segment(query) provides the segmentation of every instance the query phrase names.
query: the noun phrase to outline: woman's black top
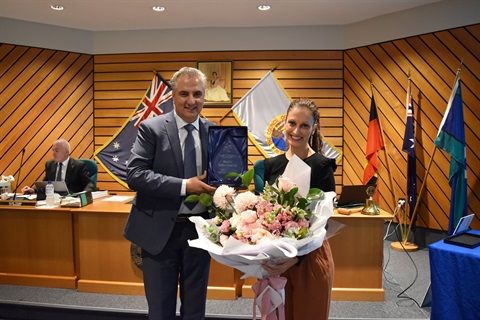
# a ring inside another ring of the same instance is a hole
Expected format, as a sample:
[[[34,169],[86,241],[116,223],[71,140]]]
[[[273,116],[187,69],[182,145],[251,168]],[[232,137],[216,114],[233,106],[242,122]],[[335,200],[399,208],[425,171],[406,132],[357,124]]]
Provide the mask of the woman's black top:
[[[325,192],[331,191],[335,191],[335,185],[334,172],[336,169],[335,159],[328,158],[319,153],[316,153],[311,156],[303,160],[307,164],[312,168],[311,175],[310,188],[318,188]],[[278,176],[282,175],[289,161],[284,154],[278,156],[266,159],[264,162],[265,167],[264,178],[271,185],[273,185]],[[286,177],[291,179],[293,177]]]

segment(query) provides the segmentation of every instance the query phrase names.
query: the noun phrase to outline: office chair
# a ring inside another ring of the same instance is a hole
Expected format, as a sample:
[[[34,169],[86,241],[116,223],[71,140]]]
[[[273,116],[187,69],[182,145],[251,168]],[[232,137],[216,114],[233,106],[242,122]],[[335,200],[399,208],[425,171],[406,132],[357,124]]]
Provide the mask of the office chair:
[[[264,165],[264,161],[262,158],[261,160],[257,160],[254,164],[254,183],[255,189],[258,193],[262,193],[263,192],[265,183],[264,182],[264,169],[265,171]]]
[[[98,166],[96,162],[94,160],[85,158],[81,158],[77,159],[85,163],[88,170],[90,174],[90,179],[92,180],[94,188],[94,190],[97,190],[97,186],[98,170]]]

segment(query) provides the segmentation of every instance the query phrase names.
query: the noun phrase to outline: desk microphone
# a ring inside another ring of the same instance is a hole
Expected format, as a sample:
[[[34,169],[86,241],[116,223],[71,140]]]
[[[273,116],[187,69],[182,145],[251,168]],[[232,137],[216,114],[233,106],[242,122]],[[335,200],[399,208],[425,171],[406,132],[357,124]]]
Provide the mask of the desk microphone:
[[[17,179],[16,187],[14,191],[13,201],[15,201],[16,197],[16,192],[18,188],[18,184],[20,181],[20,177],[21,169],[23,166],[23,162],[25,150],[25,148],[23,148],[22,151],[21,161],[20,164]]]

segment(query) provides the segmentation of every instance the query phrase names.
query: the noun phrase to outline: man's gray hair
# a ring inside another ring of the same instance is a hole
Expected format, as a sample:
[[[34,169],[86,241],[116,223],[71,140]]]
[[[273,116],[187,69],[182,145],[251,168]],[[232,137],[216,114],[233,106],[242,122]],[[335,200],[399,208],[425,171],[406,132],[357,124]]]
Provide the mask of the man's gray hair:
[[[67,148],[67,149],[70,154],[70,145],[68,141],[64,139],[59,139],[55,141],[54,144],[57,143],[59,143]]]
[[[207,78],[203,72],[198,69],[191,67],[182,67],[181,69],[174,73],[170,80],[170,84],[172,88],[172,91],[176,91],[175,90],[177,86],[177,80],[180,78],[185,76],[188,77],[200,78],[203,84],[204,89],[206,88]]]

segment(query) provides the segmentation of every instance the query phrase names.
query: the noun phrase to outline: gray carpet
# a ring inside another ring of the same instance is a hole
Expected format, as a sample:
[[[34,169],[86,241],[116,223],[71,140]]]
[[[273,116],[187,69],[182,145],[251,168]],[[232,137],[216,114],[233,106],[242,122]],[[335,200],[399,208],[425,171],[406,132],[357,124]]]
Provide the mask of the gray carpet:
[[[330,319],[430,319],[430,307],[421,307],[425,294],[429,285],[430,277],[428,250],[424,249],[409,253],[390,250],[390,241],[385,241],[384,250],[384,266],[383,285],[385,289],[385,302],[332,301],[330,315]],[[85,293],[69,289],[59,289],[4,285],[0,285],[0,302],[16,303],[31,305],[57,306],[64,308],[109,310],[143,314],[147,312],[147,304],[144,296],[137,296]],[[217,300],[208,300],[207,305],[207,314],[213,318],[244,319],[251,318],[252,312],[253,300],[239,298],[233,301]]]

